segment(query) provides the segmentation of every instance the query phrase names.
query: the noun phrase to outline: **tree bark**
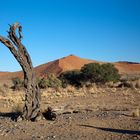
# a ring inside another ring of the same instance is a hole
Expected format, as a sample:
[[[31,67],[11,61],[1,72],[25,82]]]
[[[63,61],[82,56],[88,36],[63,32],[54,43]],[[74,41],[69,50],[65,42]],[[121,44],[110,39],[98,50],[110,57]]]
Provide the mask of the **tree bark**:
[[[40,113],[40,103],[41,97],[39,88],[36,82],[36,80],[35,76],[31,59],[29,54],[25,47],[21,42],[22,37],[21,32],[22,34],[22,26],[18,23],[17,22],[11,25],[10,26],[8,33],[8,38],[6,38],[2,36],[0,36],[0,42],[2,43],[8,48],[15,58],[19,63],[22,68],[24,74],[24,78],[25,96],[25,105],[23,109],[22,119],[27,120],[32,120],[36,118]],[[17,29],[18,31],[18,36],[16,33]]]

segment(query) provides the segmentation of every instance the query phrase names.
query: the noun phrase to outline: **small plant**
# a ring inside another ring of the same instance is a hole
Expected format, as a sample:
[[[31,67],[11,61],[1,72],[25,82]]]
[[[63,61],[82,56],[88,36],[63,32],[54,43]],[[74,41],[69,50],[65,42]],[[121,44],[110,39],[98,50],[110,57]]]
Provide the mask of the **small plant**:
[[[46,80],[46,78],[41,78],[43,79],[39,79],[38,82],[39,88],[44,89],[47,87]]]
[[[55,75],[51,74],[50,74],[46,77],[48,78],[43,78],[40,80],[38,84],[40,88],[44,89],[48,87],[57,89],[57,88],[61,87],[62,83],[61,82]]]

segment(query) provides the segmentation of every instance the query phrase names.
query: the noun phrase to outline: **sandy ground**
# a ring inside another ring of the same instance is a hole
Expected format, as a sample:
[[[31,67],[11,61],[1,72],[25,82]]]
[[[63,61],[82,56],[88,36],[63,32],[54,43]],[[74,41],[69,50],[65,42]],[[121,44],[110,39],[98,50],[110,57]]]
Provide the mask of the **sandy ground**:
[[[13,114],[8,112],[8,107],[2,106],[3,100],[1,99],[0,109],[5,111],[1,111],[0,118],[0,140],[60,140],[140,140],[140,117],[134,117],[133,115],[140,107],[140,90],[122,89],[118,89],[114,91],[113,89],[108,89],[102,93],[94,93],[75,94],[68,96],[61,96],[59,95],[55,96],[53,95],[49,97],[43,95],[42,102],[42,108],[46,108],[51,105],[58,115],[55,121],[42,120],[37,122],[30,122],[24,121],[18,122],[14,122],[11,118]]]

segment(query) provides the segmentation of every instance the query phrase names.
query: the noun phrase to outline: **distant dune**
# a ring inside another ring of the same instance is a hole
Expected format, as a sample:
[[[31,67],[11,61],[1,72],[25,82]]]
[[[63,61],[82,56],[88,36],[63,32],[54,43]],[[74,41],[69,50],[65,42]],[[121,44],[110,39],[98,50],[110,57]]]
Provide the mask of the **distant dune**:
[[[79,69],[84,65],[90,63],[94,62],[99,63],[105,63],[107,62],[102,62],[93,60],[85,59],[78,57],[74,55],[69,55],[69,56],[49,62],[45,64],[40,65],[34,68],[36,73],[37,77],[42,77],[46,76],[49,73],[53,73],[57,75],[58,75],[65,71]],[[118,69],[120,74],[129,75],[140,75],[140,63],[136,63],[132,62],[120,61],[122,62],[117,62],[113,63],[117,69]],[[0,81],[5,80],[9,80],[15,77],[23,77],[23,76],[22,72],[0,72]]]

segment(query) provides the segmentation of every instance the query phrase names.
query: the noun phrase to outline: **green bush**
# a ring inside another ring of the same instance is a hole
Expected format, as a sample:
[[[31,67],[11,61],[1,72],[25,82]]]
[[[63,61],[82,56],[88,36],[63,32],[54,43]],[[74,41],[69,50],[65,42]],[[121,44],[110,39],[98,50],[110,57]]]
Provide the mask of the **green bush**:
[[[83,81],[87,82],[88,81],[92,83],[101,81],[101,68],[100,64],[96,63],[91,63],[89,64],[85,64],[81,69],[83,80]]]
[[[120,78],[120,76],[117,69],[113,65],[109,63],[99,65],[101,64],[97,63],[89,63],[91,64],[87,64],[82,67],[80,71],[79,70],[75,70],[63,72],[60,76],[61,77],[59,77],[62,82],[63,87],[65,87],[70,84],[71,85],[78,87],[79,86],[85,85],[87,83],[103,83],[103,84],[110,81],[117,82]]]
[[[62,86],[65,87],[70,84],[70,85],[79,86],[81,85],[81,72],[78,70],[74,70],[72,71],[67,71],[62,73],[59,78],[62,82]]]
[[[83,81],[87,82],[88,81],[92,83],[105,83],[111,81],[115,82],[119,80],[120,78],[120,76],[117,69],[113,66],[115,65],[109,64],[111,63],[101,64],[101,65],[97,63],[89,63],[91,64],[87,64],[82,67],[81,70],[83,77]]]
[[[101,67],[101,82],[105,83],[111,81],[115,82],[119,81],[120,77],[118,70],[118,69],[115,68],[113,64],[107,63],[106,64],[102,64]]]
[[[38,83],[38,84],[40,88],[44,89],[48,87],[54,88],[58,88],[61,87],[62,83],[61,82],[55,75],[51,74],[50,74],[46,77],[48,78],[42,78]]]
[[[19,89],[23,88],[23,81],[18,77],[16,77],[12,79],[13,87],[14,90],[21,90]]]

